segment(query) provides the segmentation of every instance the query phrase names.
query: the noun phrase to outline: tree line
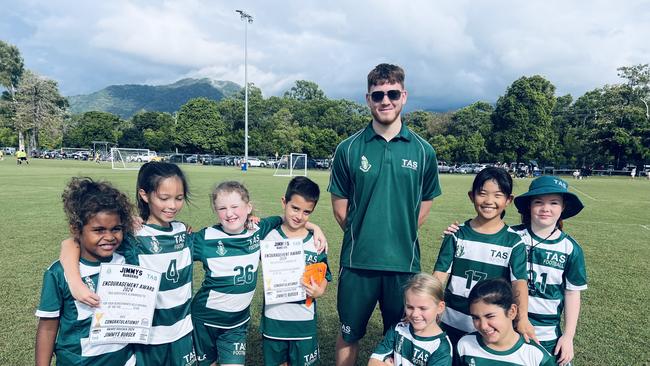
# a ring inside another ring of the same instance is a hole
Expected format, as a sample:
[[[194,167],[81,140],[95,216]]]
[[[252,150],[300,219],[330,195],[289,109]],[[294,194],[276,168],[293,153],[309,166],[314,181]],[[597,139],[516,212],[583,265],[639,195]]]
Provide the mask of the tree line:
[[[523,162],[533,159],[544,165],[588,166],[650,163],[650,67],[646,64],[618,68],[621,84],[607,85],[587,92],[575,100],[571,95],[555,96],[555,87],[550,81],[539,75],[521,77],[513,82],[495,104],[479,101],[455,111],[440,113],[416,111],[403,114],[404,122],[433,145],[440,160],[452,162]],[[94,111],[73,115],[69,113],[67,100],[60,95],[56,81],[45,78],[25,69],[19,49],[0,40],[0,83],[4,88],[0,105],[0,145],[32,148],[91,147],[93,141],[109,141],[121,147],[142,148],[164,152],[208,153],[227,155],[242,155],[244,148],[244,91],[219,101],[202,98],[191,99],[174,114],[143,110],[126,120],[107,112]],[[264,97],[261,90],[251,83],[249,89],[249,154],[263,156],[302,151],[314,157],[330,157],[338,143],[366,125],[372,119],[367,106],[343,99],[329,99],[315,82],[300,80],[281,96]]]

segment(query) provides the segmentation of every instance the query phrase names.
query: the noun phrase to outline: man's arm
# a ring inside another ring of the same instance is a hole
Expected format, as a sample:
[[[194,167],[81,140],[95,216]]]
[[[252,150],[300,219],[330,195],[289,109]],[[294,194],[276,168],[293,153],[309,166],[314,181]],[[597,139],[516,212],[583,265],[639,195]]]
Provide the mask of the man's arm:
[[[331,196],[332,206],[333,212],[335,219],[343,231],[345,229],[347,221],[348,205],[348,199],[337,196],[333,194]]]
[[[419,213],[418,218],[418,228],[421,227],[426,220],[430,212],[430,210],[432,206],[433,200],[425,200],[427,201],[422,201],[421,204]]]

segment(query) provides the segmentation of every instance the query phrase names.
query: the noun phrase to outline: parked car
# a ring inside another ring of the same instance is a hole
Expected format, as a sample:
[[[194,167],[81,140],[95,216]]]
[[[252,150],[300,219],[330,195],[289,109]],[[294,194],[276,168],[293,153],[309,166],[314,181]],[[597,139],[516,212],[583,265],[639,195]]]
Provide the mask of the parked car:
[[[249,157],[248,160],[248,166],[251,167],[266,167],[266,162],[261,160],[257,158],[253,158]]]
[[[488,166],[485,164],[474,164],[473,167],[472,172],[477,174],[482,170],[486,168]]]
[[[451,172],[451,168],[446,162],[442,161],[438,161],[438,172],[441,173],[449,173]]]
[[[77,151],[72,154],[71,157],[76,160],[88,160],[90,155],[90,152],[88,151]]]
[[[205,158],[203,162],[204,165],[215,165],[224,166],[229,165],[228,162],[228,158],[222,156],[220,157]]]
[[[198,155],[194,154],[194,155],[187,156],[185,160],[186,163],[197,163],[198,159]]]
[[[303,169],[305,168],[305,164],[304,159],[298,159],[294,164],[293,168],[296,169]],[[313,158],[308,158],[307,161],[307,169],[315,169],[316,167],[316,162]],[[288,165],[287,160],[285,159],[281,159],[279,163],[279,167],[282,169],[286,169]]]
[[[456,173],[465,174],[467,174],[473,172],[473,168],[472,164],[463,164],[455,170]]]

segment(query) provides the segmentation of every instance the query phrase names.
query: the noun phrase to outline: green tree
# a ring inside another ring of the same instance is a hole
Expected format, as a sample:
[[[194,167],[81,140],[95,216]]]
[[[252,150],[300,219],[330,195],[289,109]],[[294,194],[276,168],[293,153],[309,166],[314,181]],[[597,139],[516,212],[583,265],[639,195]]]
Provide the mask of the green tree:
[[[271,138],[274,146],[280,155],[295,152],[303,152],[304,143],[301,137],[301,132],[299,127],[293,118],[293,116],[289,110],[285,108],[281,109],[272,116],[272,123],[276,126],[271,135]]]
[[[312,100],[326,99],[325,94],[315,82],[303,80],[297,80],[294,86],[283,94],[285,98],[294,99],[303,101]]]
[[[18,86],[24,72],[24,64],[23,59],[17,47],[13,45],[4,42],[0,40],[0,85],[6,89],[2,94],[2,98],[0,98],[0,113],[4,119],[11,122],[6,124],[13,126],[16,106],[15,95]],[[24,149],[24,132],[19,130],[18,135],[19,148]]]
[[[67,147],[73,147],[88,148],[92,146],[92,141],[105,141],[117,143],[126,127],[126,122],[116,115],[106,112],[93,111],[73,116],[70,126],[63,136],[63,145]]]
[[[225,152],[227,145],[227,135],[228,129],[219,112],[217,102],[203,98],[192,99],[182,106],[177,116],[176,133],[176,144],[186,152],[209,152],[221,154]]]
[[[504,159],[513,158],[518,162],[528,159],[540,159],[547,162],[556,152],[557,136],[552,127],[552,113],[556,100],[554,95],[555,87],[550,82],[539,75],[529,77],[522,77],[514,82],[506,91],[505,95],[499,98],[492,118],[493,122],[493,152]]]
[[[39,76],[28,70],[23,74],[15,93],[15,104],[14,127],[20,133],[28,133],[30,137],[29,150],[39,148],[38,139],[39,131],[47,133],[50,137],[60,135],[67,102],[65,98],[60,95],[56,82]]]

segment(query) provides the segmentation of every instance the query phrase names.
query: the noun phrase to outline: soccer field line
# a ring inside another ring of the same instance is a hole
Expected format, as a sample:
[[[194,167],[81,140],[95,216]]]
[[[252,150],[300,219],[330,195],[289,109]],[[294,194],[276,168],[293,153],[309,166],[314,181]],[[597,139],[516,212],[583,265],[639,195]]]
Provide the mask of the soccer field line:
[[[578,189],[573,186],[570,187],[570,188],[587,197],[595,201],[597,201],[599,200],[595,198],[582,191]]]
[[[641,227],[649,231],[650,231],[650,225],[640,225]]]

